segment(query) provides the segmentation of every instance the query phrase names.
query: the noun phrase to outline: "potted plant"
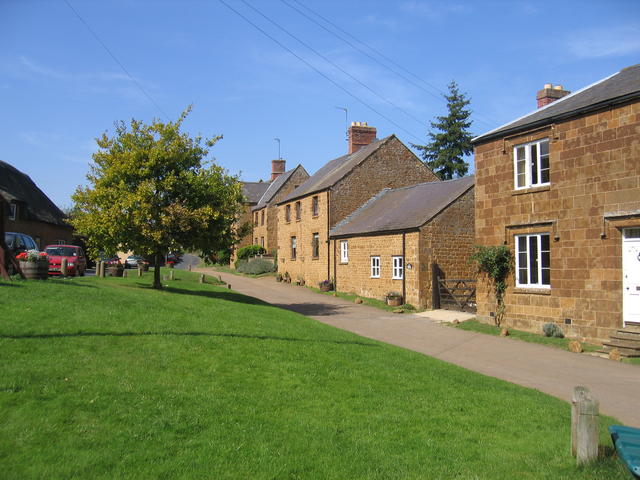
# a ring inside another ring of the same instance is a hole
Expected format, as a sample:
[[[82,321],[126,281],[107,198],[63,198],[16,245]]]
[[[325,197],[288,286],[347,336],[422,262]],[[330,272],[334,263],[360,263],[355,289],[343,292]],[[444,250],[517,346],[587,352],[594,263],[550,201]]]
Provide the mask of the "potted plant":
[[[285,283],[289,283],[291,282],[291,278],[289,273],[287,272],[285,272],[283,276],[283,280]]]
[[[296,285],[300,286],[304,286],[305,285],[305,281],[304,277],[300,276],[297,277]]]
[[[19,261],[20,267],[26,279],[47,279],[48,277],[49,264],[48,255],[44,252],[40,252],[36,250],[30,250],[26,252],[22,252],[15,257]]]
[[[282,274],[278,273],[277,273],[275,278],[276,278],[277,283],[278,282],[282,282],[283,281],[283,277]]]
[[[319,282],[319,288],[321,292],[327,292],[332,291],[334,287],[332,282],[329,280],[325,280],[321,282]]]
[[[401,306],[403,302],[403,298],[401,293],[391,291],[393,292],[388,292],[386,296],[386,301],[387,305],[392,306]]]
[[[107,269],[109,276],[118,277],[122,277],[123,275],[124,267],[118,258],[118,260],[117,261],[111,262],[108,264]]]

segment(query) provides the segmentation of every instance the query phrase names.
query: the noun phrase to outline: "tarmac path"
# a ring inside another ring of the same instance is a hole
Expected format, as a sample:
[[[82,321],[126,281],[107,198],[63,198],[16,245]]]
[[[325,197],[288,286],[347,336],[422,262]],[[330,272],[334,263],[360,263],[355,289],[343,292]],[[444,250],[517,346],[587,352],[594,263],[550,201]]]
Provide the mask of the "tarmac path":
[[[197,271],[221,277],[233,290],[262,300],[276,306],[297,312],[327,324],[367,337],[422,353],[482,374],[498,378],[552,395],[569,402],[575,385],[587,386],[599,401],[601,413],[612,416],[629,426],[640,427],[640,366],[616,362],[606,359],[579,354],[517,340],[465,331],[443,325],[423,316],[411,314],[395,314],[330,296],[318,294],[306,288],[276,282],[273,277],[251,278],[218,272],[206,267]]]

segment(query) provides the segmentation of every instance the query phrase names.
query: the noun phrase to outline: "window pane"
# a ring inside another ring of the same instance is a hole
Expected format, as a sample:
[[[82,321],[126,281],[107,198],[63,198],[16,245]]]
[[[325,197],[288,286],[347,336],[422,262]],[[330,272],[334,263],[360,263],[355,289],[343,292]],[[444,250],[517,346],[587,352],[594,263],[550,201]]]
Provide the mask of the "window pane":
[[[533,144],[531,147],[531,184],[533,185],[538,184],[538,166],[539,164],[538,160],[537,145]]]
[[[541,251],[544,252],[549,252],[550,248],[550,236],[547,234],[543,234],[545,235],[541,235]]]
[[[549,152],[549,142],[550,141],[546,140],[539,143],[540,153],[541,156],[548,156]]]
[[[524,163],[525,157],[525,147],[518,147],[516,150],[516,157],[518,161],[523,161]]]
[[[538,271],[538,236],[529,236],[529,261],[530,279],[530,283],[537,284],[539,280]]]
[[[518,251],[521,252],[526,252],[527,248],[527,243],[526,236],[519,236],[518,239]]]
[[[518,272],[518,283],[521,284],[527,284],[528,282],[527,273],[527,269],[525,268],[520,268]]]

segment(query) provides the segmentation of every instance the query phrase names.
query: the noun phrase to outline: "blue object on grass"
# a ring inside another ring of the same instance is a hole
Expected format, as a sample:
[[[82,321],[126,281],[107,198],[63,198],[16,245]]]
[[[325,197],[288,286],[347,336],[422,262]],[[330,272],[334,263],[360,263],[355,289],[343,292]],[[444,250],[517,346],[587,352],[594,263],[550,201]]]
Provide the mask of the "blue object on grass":
[[[611,425],[609,428],[613,443],[617,451],[619,456],[636,479],[640,479],[640,428],[635,428],[616,425]]]

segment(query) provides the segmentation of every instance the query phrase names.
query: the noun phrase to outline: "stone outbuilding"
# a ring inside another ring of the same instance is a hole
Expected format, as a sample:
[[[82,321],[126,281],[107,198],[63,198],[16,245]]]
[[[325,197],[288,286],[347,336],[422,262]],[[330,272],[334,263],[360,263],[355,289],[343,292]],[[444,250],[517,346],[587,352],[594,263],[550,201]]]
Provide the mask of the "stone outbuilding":
[[[310,286],[331,278],[334,270],[333,259],[328,231],[377,193],[386,188],[396,188],[428,181],[438,181],[437,176],[410,150],[394,134],[380,140],[376,140],[376,129],[363,123],[353,123],[349,130],[349,150],[347,154],[328,162],[290,194],[278,203],[278,272],[283,275],[287,272],[293,281],[303,280]]]
[[[384,189],[359,208],[336,225],[330,232],[333,272],[337,290],[374,298],[384,299],[389,292],[401,293],[405,302],[421,308],[433,308],[433,266],[441,278],[470,279],[475,278],[475,268],[469,261],[475,239],[474,230],[474,176],[454,180],[424,183],[396,189]]]
[[[6,162],[0,161],[0,195],[4,199],[7,210],[5,214],[5,231],[23,233],[32,237],[40,250],[49,244],[70,244],[73,236],[73,227],[66,222],[66,216],[31,179],[30,177]]]
[[[504,303],[504,322],[509,326],[539,332],[545,323],[552,322],[560,326],[565,334],[603,342],[616,330],[640,325],[640,65],[635,65],[571,94],[560,86],[546,85],[537,95],[538,109],[516,120],[473,139],[476,171],[476,243],[488,246],[507,245],[514,257],[514,272],[508,280]],[[477,301],[479,318],[491,323],[496,313],[495,300],[488,283],[479,284]]]

